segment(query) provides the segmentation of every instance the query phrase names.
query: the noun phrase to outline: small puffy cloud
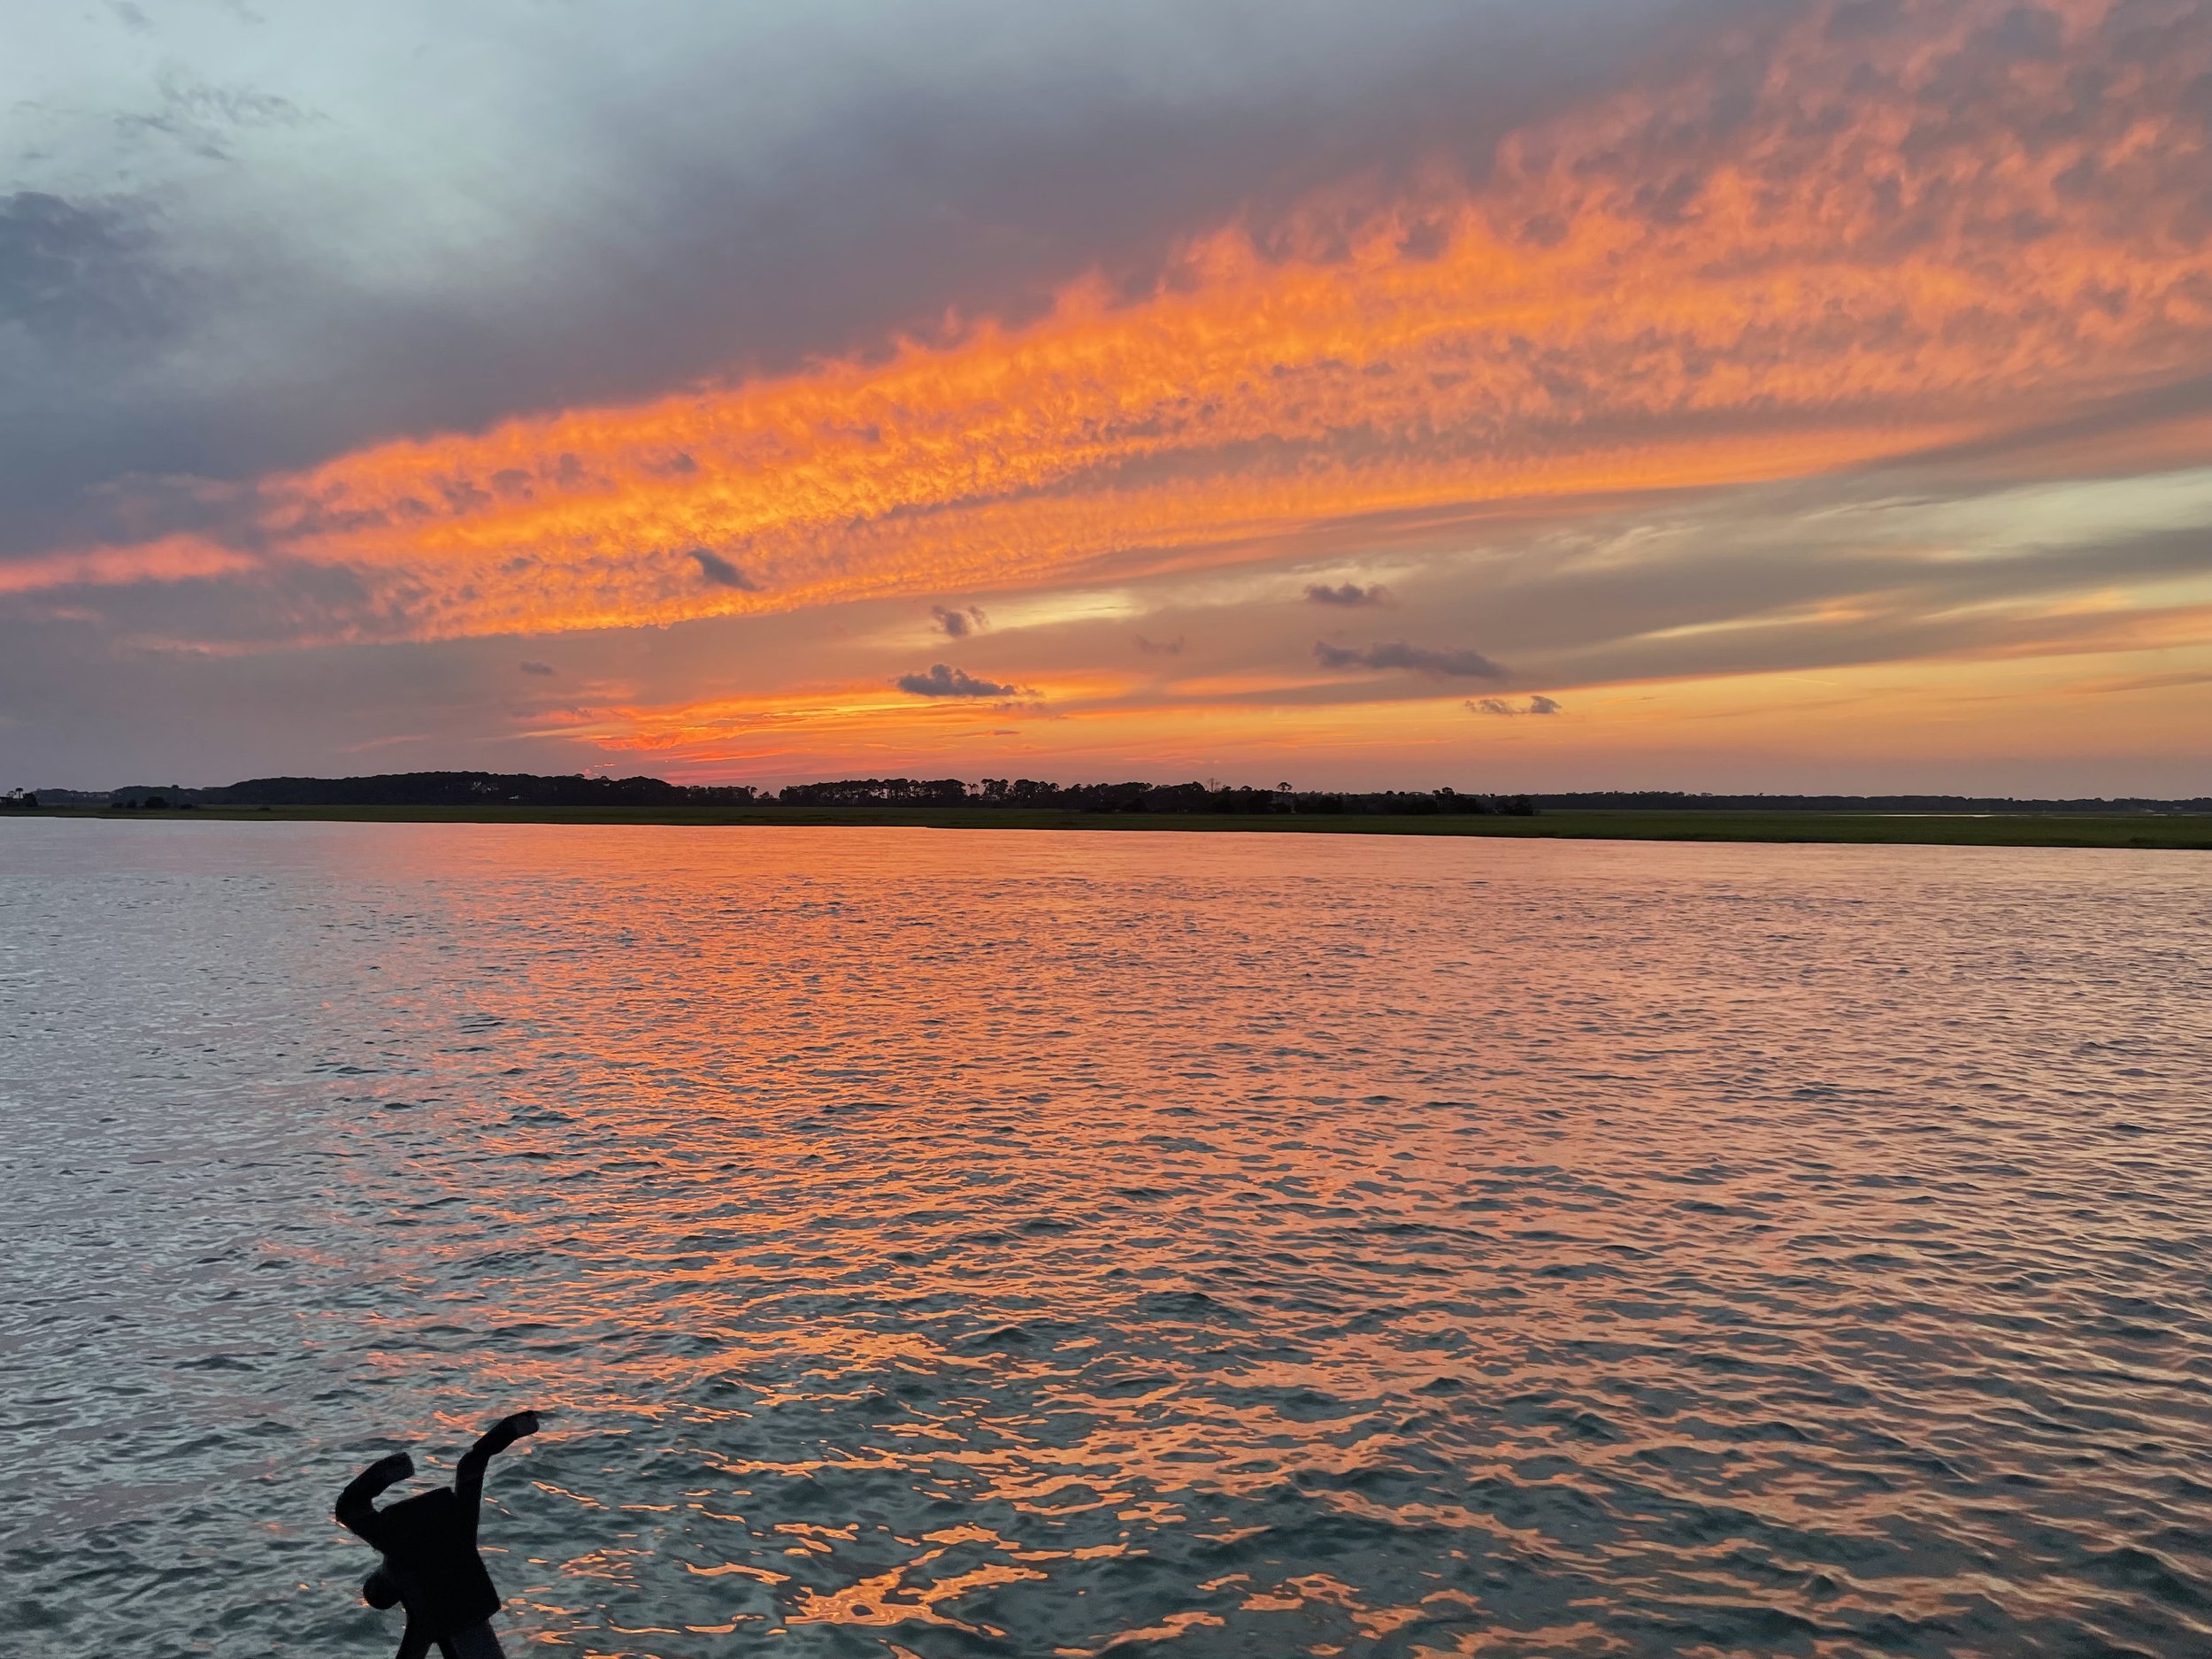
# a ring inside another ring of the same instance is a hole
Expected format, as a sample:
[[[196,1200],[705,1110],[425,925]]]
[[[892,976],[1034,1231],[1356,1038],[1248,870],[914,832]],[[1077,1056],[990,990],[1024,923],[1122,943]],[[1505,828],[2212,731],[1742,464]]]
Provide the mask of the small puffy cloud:
[[[1323,666],[1333,669],[1363,667],[1380,670],[1402,669],[1444,676],[1494,679],[1504,677],[1505,670],[1479,652],[1469,649],[1444,649],[1416,646],[1402,641],[1381,642],[1363,649],[1332,646],[1325,641],[1316,641],[1315,655]]]
[[[1517,706],[1507,699],[1494,696],[1467,700],[1465,705],[1471,712],[1489,716],[1510,718],[1554,715],[1563,711],[1561,704],[1554,699],[1541,695],[1531,695],[1525,706]]]
[[[1309,584],[1304,590],[1304,596],[1310,603],[1339,607],[1351,607],[1382,603],[1386,596],[1386,589],[1379,584],[1362,586],[1348,581],[1334,587],[1325,584]]]
[[[556,673],[555,668],[549,664],[534,660],[525,660],[518,664],[518,669],[522,673],[536,676],[550,676]]]
[[[760,592],[759,586],[735,565],[706,548],[693,548],[687,555],[698,564],[703,579],[711,584],[747,592]]]
[[[980,608],[971,606],[962,610],[933,605],[931,613],[935,627],[948,638],[960,639],[987,626],[987,617]]]
[[[901,690],[920,696],[955,698],[1010,698],[1034,695],[1011,684],[1001,684],[972,676],[965,671],[940,663],[932,665],[926,672],[914,672],[899,676],[894,683]]]
[[[1171,641],[1158,641],[1140,634],[1135,637],[1138,647],[1147,655],[1180,656],[1186,643],[1184,636],[1179,635]]]

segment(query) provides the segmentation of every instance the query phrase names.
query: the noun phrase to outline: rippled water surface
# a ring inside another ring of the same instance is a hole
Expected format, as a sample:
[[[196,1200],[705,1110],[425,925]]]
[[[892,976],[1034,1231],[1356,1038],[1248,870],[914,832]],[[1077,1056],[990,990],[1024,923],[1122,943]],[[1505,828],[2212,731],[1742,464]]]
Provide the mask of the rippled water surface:
[[[1368,837],[29,822],[0,826],[0,1624],[33,1655],[388,1654],[398,1628],[355,1597],[373,1556],[326,1518],[338,1485],[396,1444],[439,1476],[480,1425],[525,1403],[558,1414],[494,1467],[485,1529],[511,1653],[554,1655],[2201,1655],[2212,1639],[2212,861],[2180,853],[1545,843]]]

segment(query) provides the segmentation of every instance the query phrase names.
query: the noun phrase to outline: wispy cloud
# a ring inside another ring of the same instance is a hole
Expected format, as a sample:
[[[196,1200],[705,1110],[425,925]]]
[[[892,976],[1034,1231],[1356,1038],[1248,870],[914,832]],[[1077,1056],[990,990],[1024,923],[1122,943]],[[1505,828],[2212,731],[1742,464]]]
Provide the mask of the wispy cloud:
[[[1467,700],[1464,705],[1471,712],[1494,717],[1548,716],[1562,713],[1563,705],[1548,695],[1537,695],[1530,697],[1525,704],[1517,705],[1507,699],[1493,696]]]
[[[106,588],[149,583],[174,583],[242,576],[260,570],[262,562],[239,550],[191,536],[176,536],[138,545],[68,549],[12,561],[0,561],[0,595],[33,593],[74,587]]]
[[[1419,647],[1400,640],[1359,648],[1333,646],[1326,641],[1316,641],[1315,657],[1326,668],[1338,669],[1362,667],[1379,670],[1400,669],[1441,676],[1502,679],[1507,671],[1484,655],[1471,649],[1440,649]]]

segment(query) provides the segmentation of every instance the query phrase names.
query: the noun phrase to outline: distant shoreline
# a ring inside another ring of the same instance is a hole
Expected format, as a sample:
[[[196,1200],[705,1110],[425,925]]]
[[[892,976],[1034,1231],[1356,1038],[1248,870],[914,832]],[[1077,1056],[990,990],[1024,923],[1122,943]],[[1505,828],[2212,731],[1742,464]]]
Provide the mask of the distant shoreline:
[[[1062,809],[926,807],[826,808],[765,804],[727,808],[625,808],[370,806],[200,807],[157,810],[58,806],[7,811],[0,818],[50,818],[121,825],[156,821],[309,822],[788,827],[895,827],[1056,831],[1359,834],[1633,841],[2155,849],[2212,851],[2212,814],[1963,813],[1960,814],[1712,810],[1660,811],[1547,809],[1538,816],[1465,815],[1353,816],[1088,812]]]

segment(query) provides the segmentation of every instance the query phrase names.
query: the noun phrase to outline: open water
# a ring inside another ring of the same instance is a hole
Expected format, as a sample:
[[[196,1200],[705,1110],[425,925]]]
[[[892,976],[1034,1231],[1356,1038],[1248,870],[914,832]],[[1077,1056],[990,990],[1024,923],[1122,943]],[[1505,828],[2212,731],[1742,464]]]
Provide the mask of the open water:
[[[493,1468],[484,1533],[516,1655],[2203,1655],[2212,1638],[2212,861],[2183,853],[1509,842],[1384,837],[27,822],[0,830],[0,1646],[27,1655],[377,1655],[398,1626],[355,1598],[373,1556],[327,1517],[338,1486],[396,1445],[437,1478],[483,1424],[526,1403],[557,1414]]]

